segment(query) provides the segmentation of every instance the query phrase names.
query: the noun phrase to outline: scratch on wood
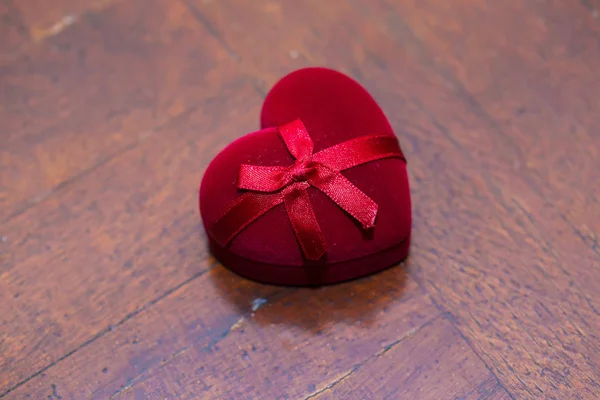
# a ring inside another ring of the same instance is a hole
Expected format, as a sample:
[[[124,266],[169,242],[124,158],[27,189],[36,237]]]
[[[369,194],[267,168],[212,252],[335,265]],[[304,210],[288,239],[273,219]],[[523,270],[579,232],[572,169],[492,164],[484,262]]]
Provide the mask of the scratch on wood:
[[[305,400],[313,399],[330,390],[340,383],[342,382],[369,362],[380,357],[389,351],[401,342],[411,337],[419,331],[435,322],[439,318],[444,316],[443,312],[435,316],[421,325],[410,330],[400,338],[392,342],[374,354],[353,366],[354,367],[323,388],[311,394],[304,399]]]
[[[152,372],[158,367],[168,363],[172,360],[187,352],[195,345],[193,343],[165,357],[158,366],[151,367],[141,372],[131,379],[116,392],[108,398],[109,400],[114,398],[124,392],[130,389],[141,380],[144,374]],[[215,346],[226,338],[233,331],[239,328],[245,322],[247,317],[253,317],[256,311],[260,306],[268,301],[268,299],[260,298],[261,304],[254,311],[254,306],[252,307],[252,311],[240,317],[237,321],[208,343],[202,350],[204,352],[212,350]],[[272,297],[271,300],[279,298],[282,295],[292,292],[294,290],[286,290],[281,293]]]
[[[267,299],[263,298],[257,298],[253,300],[252,305],[252,311],[254,312],[256,311],[265,304],[267,303]]]
[[[52,383],[51,385],[52,391],[52,397],[58,399],[62,399],[62,396],[59,395],[57,391],[57,387],[56,384]]]
[[[55,35],[59,33],[71,25],[76,21],[77,17],[73,15],[66,15],[57,22],[48,28],[41,30],[34,30],[32,33],[32,37],[36,42]]]
[[[86,10],[78,15],[71,13],[66,15],[49,27],[37,28],[33,26],[30,30],[30,35],[34,43],[35,42],[39,42],[58,34],[79,20],[81,16],[85,15],[89,12],[98,11],[106,7],[113,0],[98,0],[91,5],[90,9]]]

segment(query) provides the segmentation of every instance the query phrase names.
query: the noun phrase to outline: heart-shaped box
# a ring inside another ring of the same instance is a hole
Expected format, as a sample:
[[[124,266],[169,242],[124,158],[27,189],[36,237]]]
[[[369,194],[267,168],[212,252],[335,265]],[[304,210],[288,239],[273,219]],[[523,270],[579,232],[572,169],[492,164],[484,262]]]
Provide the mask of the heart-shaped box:
[[[334,283],[363,276],[397,264],[408,255],[411,229],[411,204],[406,162],[390,125],[382,110],[365,89],[352,79],[338,72],[323,68],[305,68],[287,75],[274,86],[265,99],[261,115],[261,130],[248,134],[233,142],[215,157],[206,170],[200,188],[200,209],[212,253],[222,264],[241,275],[261,282],[290,285],[318,285]]]

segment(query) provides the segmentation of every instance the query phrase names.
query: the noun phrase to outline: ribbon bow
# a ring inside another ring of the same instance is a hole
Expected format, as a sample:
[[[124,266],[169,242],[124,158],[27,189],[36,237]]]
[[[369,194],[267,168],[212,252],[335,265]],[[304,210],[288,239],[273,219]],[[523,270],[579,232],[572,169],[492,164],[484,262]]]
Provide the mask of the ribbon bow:
[[[388,135],[375,135],[359,137],[328,148],[313,154],[313,143],[303,123],[298,119],[278,128],[281,137],[295,161],[293,165],[285,167],[273,166],[240,165],[238,181],[238,188],[249,191],[233,201],[222,215],[211,227],[211,233],[220,245],[225,246],[240,232],[258,218],[277,205],[284,204],[297,239],[306,258],[310,260],[319,260],[326,253],[326,242],[310,202],[307,190],[311,185],[324,193],[366,229],[374,227],[379,206],[339,172],[377,159],[396,157],[405,160],[395,137]]]

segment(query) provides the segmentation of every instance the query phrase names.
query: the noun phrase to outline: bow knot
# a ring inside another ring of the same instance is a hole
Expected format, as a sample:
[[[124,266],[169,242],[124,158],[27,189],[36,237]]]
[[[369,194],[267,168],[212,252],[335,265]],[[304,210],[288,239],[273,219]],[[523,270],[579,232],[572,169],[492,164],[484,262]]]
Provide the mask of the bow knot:
[[[280,135],[291,155],[296,159],[290,167],[274,166],[240,165],[237,188],[249,191],[237,198],[211,228],[211,233],[220,244],[225,246],[239,233],[256,219],[277,205],[283,203],[300,246],[307,259],[318,260],[326,253],[326,242],[309,199],[307,189],[312,186],[324,193],[366,229],[374,227],[378,209],[377,204],[358,188],[343,176],[340,171],[378,159],[394,157],[404,159],[396,138],[389,135],[373,136],[365,136],[344,142],[313,154],[313,142],[301,120],[295,120],[278,128]]]
[[[312,163],[300,162],[296,162],[291,168],[289,172],[290,180],[293,182],[300,182],[307,181],[311,173],[315,172],[315,167]]]

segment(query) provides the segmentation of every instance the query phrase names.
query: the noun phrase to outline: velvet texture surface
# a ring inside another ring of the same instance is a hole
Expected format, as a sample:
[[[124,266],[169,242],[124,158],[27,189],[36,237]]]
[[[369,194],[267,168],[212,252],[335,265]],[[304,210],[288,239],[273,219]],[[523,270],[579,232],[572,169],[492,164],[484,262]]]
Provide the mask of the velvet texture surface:
[[[213,255],[227,267],[245,277],[268,283],[295,285],[318,285],[339,282],[375,272],[398,263],[408,255],[411,226],[411,205],[406,163],[400,158],[380,159],[341,172],[345,177],[379,205],[375,228],[366,232],[343,210],[324,194],[313,187],[308,189],[309,198],[327,243],[327,253],[319,261],[309,261],[304,258],[283,203],[277,206],[256,220],[238,234],[228,246],[222,247],[211,236],[210,227],[223,213],[229,204],[243,193],[236,188],[240,164],[290,166],[294,160],[279,135],[276,128],[300,117],[314,143],[314,153],[350,139],[368,135],[395,135],[382,110],[369,94],[355,81],[338,72],[322,68],[307,68],[291,73],[279,81],[266,96],[261,115],[261,130],[246,135],[232,143],[216,156],[205,172],[200,189],[200,209]]]

